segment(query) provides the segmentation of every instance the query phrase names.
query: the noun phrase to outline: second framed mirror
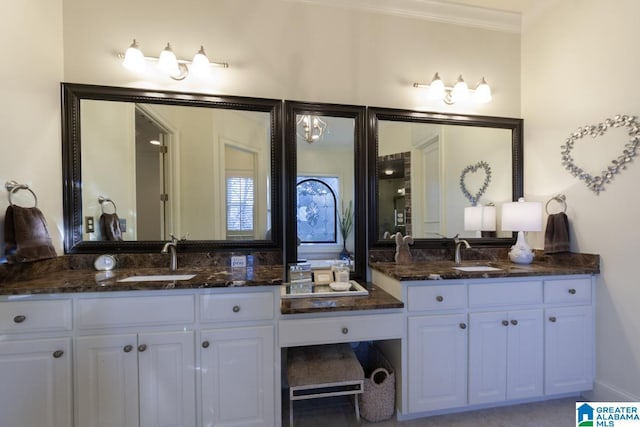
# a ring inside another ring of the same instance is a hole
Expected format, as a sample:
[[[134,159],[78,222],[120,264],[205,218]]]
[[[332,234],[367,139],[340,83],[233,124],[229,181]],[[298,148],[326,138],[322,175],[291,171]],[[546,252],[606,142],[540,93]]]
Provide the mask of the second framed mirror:
[[[366,202],[367,185],[366,174],[365,107],[344,105],[295,102],[286,101],[285,106],[285,248],[286,263],[307,262],[316,270],[327,269],[338,261],[349,263],[351,270],[351,279],[364,279],[366,275]]]

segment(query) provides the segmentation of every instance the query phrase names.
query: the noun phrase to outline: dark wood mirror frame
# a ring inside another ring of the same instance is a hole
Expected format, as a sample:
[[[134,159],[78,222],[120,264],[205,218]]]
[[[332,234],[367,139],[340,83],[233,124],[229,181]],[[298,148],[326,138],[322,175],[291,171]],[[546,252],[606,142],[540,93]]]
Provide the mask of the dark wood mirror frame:
[[[61,83],[62,107],[62,139],[64,238],[65,253],[86,253],[153,252],[162,250],[163,241],[127,241],[111,242],[82,240],[82,189],[81,160],[80,101],[84,99],[175,105],[210,108],[223,108],[270,113],[271,141],[271,215],[272,221],[271,240],[236,241],[232,240],[188,240],[180,243],[180,250],[187,252],[204,252],[222,250],[253,251],[257,250],[274,251],[282,251],[283,246],[282,209],[282,175],[281,171],[282,155],[282,100],[224,96],[141,89],[102,86],[68,83]]]
[[[512,200],[516,201],[519,197],[523,197],[523,120],[515,118],[424,112],[408,110],[369,107],[367,116],[368,138],[369,203],[368,210],[369,232],[368,236],[370,249],[388,249],[396,245],[392,240],[383,241],[378,238],[378,187],[377,180],[378,172],[377,168],[378,148],[378,122],[381,120],[449,125],[456,125],[508,129],[512,130]],[[515,232],[511,238],[475,238],[467,239],[472,246],[481,247],[501,247],[510,246],[515,243]],[[451,245],[451,239],[445,238],[421,239],[414,239],[413,248],[442,248]]]
[[[366,160],[367,156],[366,133],[366,108],[361,106],[285,101],[285,156],[284,160],[285,204],[285,255],[286,263],[295,263],[297,259],[297,233],[296,190],[297,166],[297,147],[296,118],[298,114],[311,114],[323,116],[350,118],[354,119],[354,216],[355,269],[350,276],[355,279],[362,279],[366,278],[367,258],[366,232],[367,216],[367,185]]]

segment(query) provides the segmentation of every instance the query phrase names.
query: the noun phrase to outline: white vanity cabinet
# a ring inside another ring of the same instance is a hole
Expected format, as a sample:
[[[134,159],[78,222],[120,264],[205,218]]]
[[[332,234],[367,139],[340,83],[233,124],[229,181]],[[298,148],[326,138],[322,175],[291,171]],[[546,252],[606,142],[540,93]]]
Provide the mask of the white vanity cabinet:
[[[86,330],[93,334],[76,337],[76,388],[75,399],[77,427],[148,427],[164,425],[188,427],[195,425],[195,382],[194,333],[192,326],[194,319],[194,296],[190,295],[170,296],[143,296],[92,298],[77,300],[77,323],[82,333]],[[186,323],[172,325],[181,320]]]
[[[591,275],[544,276],[443,280],[399,281],[373,270],[372,282],[406,303],[407,343],[401,347],[402,356],[395,361],[403,366],[399,383],[399,418],[420,416],[439,411],[456,410],[467,407],[479,408],[510,401],[536,400],[568,393],[578,393],[592,389],[594,368],[593,279]]]
[[[0,334],[2,338],[0,345],[0,382],[3,388],[0,398],[0,426],[25,427],[39,426],[48,427],[69,427],[72,423],[72,348],[70,335],[72,327],[71,309],[72,303],[69,299],[37,301],[0,301]]]
[[[52,427],[69,427],[72,423],[72,355],[71,336],[72,324],[70,299],[26,301],[0,301],[0,383],[3,391],[0,395],[0,426],[27,427],[35,426]]]
[[[218,295],[201,295],[199,300],[201,329],[199,347],[201,368],[200,373],[202,388],[200,402],[202,426],[236,426],[269,427],[275,425],[275,342],[274,327],[275,299],[274,292],[237,293]]]

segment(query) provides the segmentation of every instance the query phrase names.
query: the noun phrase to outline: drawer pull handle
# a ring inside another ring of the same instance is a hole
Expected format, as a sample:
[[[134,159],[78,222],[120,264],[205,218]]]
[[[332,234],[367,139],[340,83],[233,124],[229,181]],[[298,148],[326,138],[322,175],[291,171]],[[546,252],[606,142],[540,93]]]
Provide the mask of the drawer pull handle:
[[[203,341],[201,345],[202,345],[202,347],[206,349],[207,348],[208,348],[210,344],[209,341]]]
[[[21,323],[25,321],[26,320],[26,316],[22,315],[19,315],[15,316],[14,319],[13,319],[15,323]]]
[[[347,327],[343,327],[342,329],[342,333],[346,335],[346,333],[347,335],[349,331]]]
[[[133,348],[133,346],[131,345],[125,345],[123,349],[124,352],[127,353],[131,352]]]
[[[463,330],[467,328],[467,325],[464,323],[460,323],[459,325],[460,329],[464,329]]]
[[[443,302],[444,299],[443,296],[438,295],[436,298],[437,301],[439,302]]]
[[[518,324],[518,321],[514,319],[515,320],[511,320],[511,324],[515,326]]]
[[[568,290],[569,294],[573,294],[572,295],[576,294],[576,289],[572,288]]]
[[[502,323],[503,326],[508,326],[509,322],[507,320],[503,320]]]
[[[138,350],[139,352],[143,352],[147,349],[147,345],[146,344],[142,344],[138,346]]]
[[[64,352],[63,350],[58,350],[54,352],[53,355],[54,358],[59,358],[63,356]]]
[[[549,321],[552,322],[556,322],[557,320],[558,319],[554,316],[550,316],[552,317],[549,317]]]
[[[240,306],[236,305],[234,306],[233,306],[232,310],[234,313],[238,313],[240,310]]]

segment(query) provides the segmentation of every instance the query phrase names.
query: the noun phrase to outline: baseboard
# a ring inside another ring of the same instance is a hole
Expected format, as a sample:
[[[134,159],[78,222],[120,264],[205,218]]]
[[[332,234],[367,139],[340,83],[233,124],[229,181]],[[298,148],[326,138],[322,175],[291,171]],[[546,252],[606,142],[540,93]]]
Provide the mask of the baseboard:
[[[640,397],[631,394],[616,388],[609,384],[599,381],[595,381],[593,391],[583,394],[588,400],[596,402],[598,401],[603,402],[636,402],[640,401]]]

